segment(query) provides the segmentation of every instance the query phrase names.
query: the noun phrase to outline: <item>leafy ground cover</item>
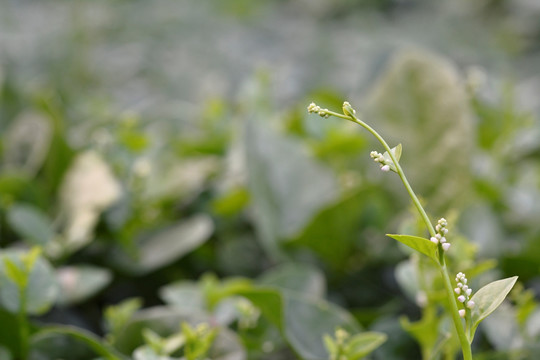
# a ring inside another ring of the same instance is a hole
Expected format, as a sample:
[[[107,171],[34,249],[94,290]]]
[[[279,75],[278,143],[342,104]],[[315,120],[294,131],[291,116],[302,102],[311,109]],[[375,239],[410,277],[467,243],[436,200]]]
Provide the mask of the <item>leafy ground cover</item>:
[[[363,119],[374,125],[392,143],[402,143],[403,153],[399,160],[432,220],[448,218],[452,245],[446,256],[451,273],[465,272],[481,309],[481,287],[497,279],[520,277],[506,301],[479,325],[472,347],[476,359],[533,359],[540,349],[539,271],[540,135],[538,88],[538,6],[533,2],[484,2],[476,7],[465,2],[435,5],[420,1],[325,2],[228,2],[103,2],[25,1],[0,4],[0,359],[8,359],[258,359],[328,359],[337,352],[349,359],[454,359],[461,352],[449,318],[441,315],[445,306],[444,287],[430,258],[410,251],[411,240],[428,236],[397,177],[381,173],[368,154],[381,149],[375,140],[352,124],[308,115],[309,102],[340,110],[344,99],[352,101]],[[412,235],[393,240],[384,233]]]

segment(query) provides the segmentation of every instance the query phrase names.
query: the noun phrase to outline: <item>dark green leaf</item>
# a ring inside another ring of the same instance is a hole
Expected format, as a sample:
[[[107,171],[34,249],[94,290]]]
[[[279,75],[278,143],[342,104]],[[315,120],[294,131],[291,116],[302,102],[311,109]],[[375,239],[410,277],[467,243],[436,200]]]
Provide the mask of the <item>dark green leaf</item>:
[[[32,346],[35,347],[41,342],[49,343],[54,335],[65,335],[73,338],[83,343],[93,350],[97,354],[108,360],[128,360],[127,357],[119,353],[112,347],[92,333],[77,327],[69,326],[53,326],[42,329],[31,337]],[[69,356],[69,348],[65,348],[64,356]]]
[[[338,326],[350,332],[355,333],[359,331],[359,327],[355,320],[348,312],[337,306],[323,300],[303,296],[288,292],[281,293],[276,290],[265,288],[260,288],[238,293],[252,301],[255,306],[259,307],[263,315],[279,327],[288,342],[301,358],[308,360],[327,360],[328,354],[323,342],[324,335],[333,333]]]

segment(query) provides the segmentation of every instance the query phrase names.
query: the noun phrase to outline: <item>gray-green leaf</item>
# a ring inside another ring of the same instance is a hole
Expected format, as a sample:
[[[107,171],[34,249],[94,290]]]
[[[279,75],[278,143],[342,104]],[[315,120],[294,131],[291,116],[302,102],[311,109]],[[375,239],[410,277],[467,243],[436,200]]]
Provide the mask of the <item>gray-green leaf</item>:
[[[52,268],[48,262],[42,257],[38,257],[32,267],[29,274],[27,286],[25,291],[26,297],[26,312],[30,314],[37,315],[44,313],[54,304],[58,294],[58,285]],[[20,303],[20,296],[19,287],[7,274],[4,264],[6,260],[21,269],[23,265],[23,260],[24,252],[17,250],[8,250],[0,253],[0,285],[0,304],[10,312],[15,313],[19,311]]]
[[[112,279],[112,275],[109,270],[92,266],[68,266],[57,269],[57,278],[60,286],[61,294],[58,300],[60,304],[65,305],[74,304],[85,300],[98,292],[110,283]]]
[[[476,292],[471,299],[475,304],[475,305],[472,311],[472,335],[473,335],[480,322],[492,313],[502,303],[517,281],[518,276],[512,277],[492,282],[486,285]]]
[[[7,220],[12,229],[24,240],[28,241],[32,245],[44,245],[55,237],[51,222],[40,210],[33,206],[22,204],[15,204],[8,209]]]

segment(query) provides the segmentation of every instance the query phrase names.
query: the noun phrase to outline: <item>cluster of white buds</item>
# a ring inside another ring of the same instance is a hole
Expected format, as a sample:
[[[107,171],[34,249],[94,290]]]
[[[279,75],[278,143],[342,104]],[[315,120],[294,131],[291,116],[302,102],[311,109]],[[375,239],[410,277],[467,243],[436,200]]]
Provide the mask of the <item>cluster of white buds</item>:
[[[384,158],[383,154],[373,151],[370,153],[370,157],[376,162],[380,164],[381,168],[382,171],[387,172],[390,170],[390,166],[386,161],[385,156]]]
[[[324,109],[312,102],[308,107],[307,109],[309,113],[315,113],[322,117],[327,118],[331,115],[327,112],[329,111],[328,109]]]
[[[474,301],[470,300],[472,294],[472,290],[467,284],[467,279],[464,273],[460,272],[456,275],[457,288],[453,289],[458,296],[457,300],[461,303],[468,309],[472,309],[475,305]],[[460,317],[465,317],[466,309],[460,309],[459,312]]]
[[[444,251],[448,251],[451,245],[447,240],[445,236],[446,236],[448,232],[446,219],[442,218],[440,219],[439,219],[437,224],[435,228],[436,232],[436,234],[432,237],[429,240],[436,244],[441,244],[442,247]]]

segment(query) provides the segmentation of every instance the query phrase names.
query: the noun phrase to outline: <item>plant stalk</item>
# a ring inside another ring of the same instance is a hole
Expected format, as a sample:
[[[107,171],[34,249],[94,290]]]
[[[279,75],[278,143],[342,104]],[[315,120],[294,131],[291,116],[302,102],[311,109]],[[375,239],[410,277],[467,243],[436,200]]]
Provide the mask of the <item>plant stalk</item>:
[[[18,315],[19,331],[20,351],[20,355],[22,360],[27,360],[28,347],[29,327],[26,311],[27,303],[25,287],[21,287],[19,292],[20,300],[20,305]]]
[[[348,120],[360,125],[368,131],[381,143],[392,160],[396,168],[398,174],[409,194],[414,204],[422,218],[431,236],[435,236],[436,232],[427,214],[409,183],[399,163],[395,157],[389,146],[383,138],[370,126],[353,115],[345,115],[330,111],[327,111],[328,114]],[[451,282],[444,258],[444,256],[440,256],[438,265],[440,270],[451,309],[451,313],[461,346],[463,355],[463,360],[472,360],[472,353],[470,344],[465,333],[459,313]],[[439,252],[443,251],[439,244]]]

